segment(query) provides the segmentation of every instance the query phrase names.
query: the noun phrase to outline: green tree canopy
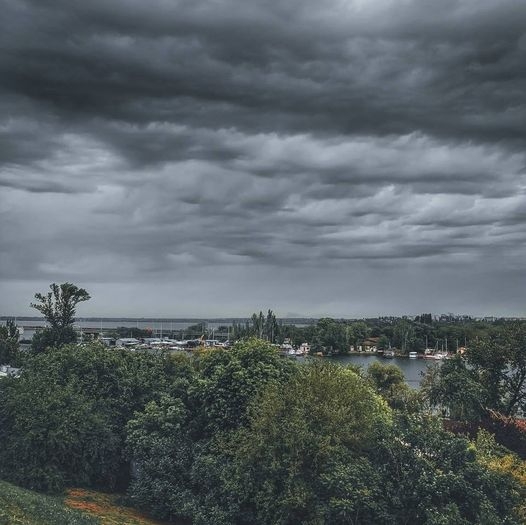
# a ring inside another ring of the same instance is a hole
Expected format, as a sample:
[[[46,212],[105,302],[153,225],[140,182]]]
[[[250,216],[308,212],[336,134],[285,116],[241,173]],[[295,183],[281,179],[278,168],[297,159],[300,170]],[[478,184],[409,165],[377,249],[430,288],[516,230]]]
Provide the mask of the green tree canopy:
[[[60,284],[53,283],[50,285],[51,291],[46,294],[36,293],[35,298],[37,302],[30,305],[41,313],[52,328],[58,330],[72,325],[75,321],[75,311],[78,303],[89,300],[90,296],[87,291],[68,282]]]
[[[485,418],[489,410],[494,410],[508,416],[512,416],[526,409],[526,327],[521,323],[500,328],[496,333],[480,338],[472,343],[464,356],[458,356],[454,359],[444,363],[439,370],[429,374],[424,384],[425,390],[432,404],[446,408],[452,417],[465,420]]]
[[[199,419],[203,424],[203,430],[212,431],[236,428],[245,421],[247,405],[270,383],[278,383],[286,379],[293,373],[294,367],[291,361],[282,358],[276,349],[267,342],[253,338],[238,342],[230,350],[216,349],[203,352],[196,363],[199,373],[197,382],[190,387],[190,394],[194,404],[199,407]]]
[[[169,388],[175,388],[175,374],[172,361],[151,355],[112,349],[94,343],[80,347],[66,345],[52,352],[37,354],[26,359],[21,377],[0,379],[0,476],[28,487],[52,491],[60,490],[64,485],[87,485],[111,488],[128,476],[128,466],[123,456],[125,425],[135,411],[141,410],[148,401],[156,399],[161,393],[169,390],[168,377],[172,376]]]
[[[13,320],[7,320],[6,325],[4,326],[0,326],[0,364],[9,364],[13,366],[17,364],[19,348],[19,332],[17,327]]]
[[[36,333],[32,341],[32,347],[34,351],[40,352],[50,347],[56,347],[76,341],[76,335],[73,326],[75,319],[76,306],[81,302],[89,300],[90,296],[87,291],[68,282],[60,284],[52,283],[50,286],[51,291],[46,294],[36,293],[35,298],[37,302],[29,304],[31,307],[36,309],[42,314],[49,325],[43,330]]]
[[[242,483],[254,505],[254,523],[325,523],[324,515],[331,493],[328,486],[335,481],[331,476],[335,469],[344,468],[348,461],[356,466],[350,470],[363,486],[368,482],[367,477],[371,472],[370,465],[358,459],[363,451],[375,446],[377,429],[390,424],[390,411],[385,402],[353,371],[332,364],[316,363],[304,367],[287,383],[269,388],[263,397],[254,405],[249,428],[240,431],[232,446],[237,450],[237,471],[242,473]],[[356,504],[367,506],[372,502],[366,498]],[[337,462],[337,458],[344,458],[342,463]]]
[[[128,492],[134,502],[163,519],[191,519],[194,524],[222,523],[231,525],[237,507],[235,501],[240,498],[223,487],[230,482],[222,437],[247,424],[248,418],[247,408],[271,385],[277,385],[289,379],[298,368],[294,362],[282,358],[274,347],[262,340],[248,339],[237,343],[230,349],[218,349],[204,350],[190,361],[194,374],[185,385],[187,390],[180,390],[150,403],[128,423],[128,451],[137,471]],[[240,496],[243,489],[239,487]]]
[[[395,365],[374,362],[366,370],[365,376],[371,383],[376,392],[384,398],[392,408],[397,409],[414,412],[419,409],[420,397],[418,392],[409,387],[405,380],[402,370]]]

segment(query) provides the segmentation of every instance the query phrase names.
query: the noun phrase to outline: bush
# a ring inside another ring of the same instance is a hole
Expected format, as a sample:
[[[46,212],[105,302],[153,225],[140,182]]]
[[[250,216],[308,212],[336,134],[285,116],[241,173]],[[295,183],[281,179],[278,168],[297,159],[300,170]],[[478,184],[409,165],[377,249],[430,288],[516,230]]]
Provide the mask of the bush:
[[[154,399],[168,387],[167,362],[162,358],[149,355],[109,349],[95,344],[80,347],[72,345],[34,356],[28,360],[19,378],[1,380],[0,388],[0,476],[28,487],[52,492],[59,491],[67,484],[84,485],[111,489],[127,479],[129,467],[123,455],[125,425],[136,410],[142,409],[148,400]]]

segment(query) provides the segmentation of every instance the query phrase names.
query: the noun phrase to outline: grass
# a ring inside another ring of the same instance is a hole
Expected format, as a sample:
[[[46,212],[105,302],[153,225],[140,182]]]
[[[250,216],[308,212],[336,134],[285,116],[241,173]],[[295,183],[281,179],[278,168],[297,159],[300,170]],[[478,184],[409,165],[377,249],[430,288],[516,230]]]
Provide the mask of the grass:
[[[99,519],[98,523],[102,525],[163,525],[164,522],[157,521],[152,519],[132,508],[118,504],[118,496],[85,489],[70,489],[64,502],[68,507],[85,512]]]
[[[66,497],[48,496],[17,487],[4,481],[0,481],[0,525],[162,525],[162,522],[156,521],[131,508],[118,504],[118,496],[82,489],[71,489],[67,491]]]
[[[101,521],[89,515],[66,507],[61,497],[47,496],[17,487],[6,482],[0,481],[0,525],[98,525]]]

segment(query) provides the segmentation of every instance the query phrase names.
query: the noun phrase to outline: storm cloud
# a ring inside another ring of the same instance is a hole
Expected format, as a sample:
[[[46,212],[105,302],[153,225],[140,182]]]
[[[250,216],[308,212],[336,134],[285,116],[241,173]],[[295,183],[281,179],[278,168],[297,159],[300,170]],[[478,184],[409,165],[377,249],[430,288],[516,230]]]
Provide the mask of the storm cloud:
[[[479,314],[526,315],[523,294],[526,272],[526,4],[510,0],[408,0],[234,1],[122,0],[81,2],[61,0],[0,0],[0,224],[1,314],[27,314],[32,293],[53,281],[73,281],[89,288],[95,298],[83,308],[92,315],[243,315],[268,306],[281,314],[350,316],[450,311]]]

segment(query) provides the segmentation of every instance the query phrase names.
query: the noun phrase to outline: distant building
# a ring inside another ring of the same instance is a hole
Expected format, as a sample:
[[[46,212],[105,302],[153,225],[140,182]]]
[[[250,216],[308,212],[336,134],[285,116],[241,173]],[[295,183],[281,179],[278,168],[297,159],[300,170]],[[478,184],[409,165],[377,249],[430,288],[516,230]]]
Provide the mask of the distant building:
[[[309,354],[311,349],[310,344],[305,342],[301,344],[299,348],[299,353],[303,355]]]
[[[378,344],[380,337],[371,337],[366,339],[360,344],[355,348],[354,344],[350,346],[350,351],[371,352],[376,352]]]
[[[1,365],[0,368],[0,378],[5,377],[17,377],[21,374],[21,369],[19,368],[12,367],[8,365]]]
[[[115,345],[118,347],[133,347],[141,343],[140,342],[139,340],[134,338],[121,338],[116,340]]]

